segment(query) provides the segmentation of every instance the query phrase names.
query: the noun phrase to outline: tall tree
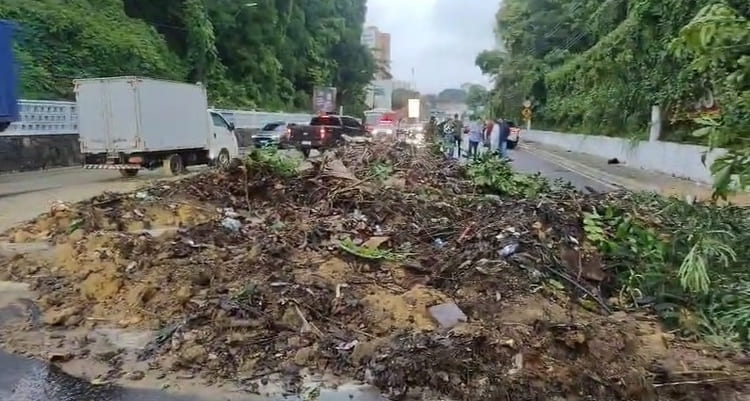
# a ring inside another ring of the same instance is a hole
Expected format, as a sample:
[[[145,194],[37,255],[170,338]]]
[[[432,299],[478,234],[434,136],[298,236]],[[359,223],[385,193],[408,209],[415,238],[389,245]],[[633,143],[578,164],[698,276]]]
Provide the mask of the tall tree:
[[[22,28],[17,48],[19,59],[23,62],[22,87],[26,96],[54,98],[73,98],[71,78],[119,75],[139,75],[179,80],[207,82],[211,103],[218,106],[310,110],[313,87],[317,85],[336,86],[339,90],[340,102],[355,109],[363,109],[365,87],[373,76],[375,64],[369,52],[360,43],[366,9],[366,0],[258,0],[254,2],[211,0],[4,0],[0,2],[0,17],[17,21]]]

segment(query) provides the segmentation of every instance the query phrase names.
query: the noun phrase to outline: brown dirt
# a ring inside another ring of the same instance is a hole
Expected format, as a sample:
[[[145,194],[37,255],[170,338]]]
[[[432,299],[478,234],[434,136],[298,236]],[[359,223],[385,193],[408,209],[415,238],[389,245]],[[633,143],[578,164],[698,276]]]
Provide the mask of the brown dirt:
[[[103,196],[58,210],[6,233],[5,239],[22,242],[46,239],[55,246],[54,256],[44,259],[34,255],[1,257],[3,279],[28,282],[38,294],[46,330],[112,327],[159,330],[156,338],[139,357],[158,369],[195,375],[207,380],[233,379],[244,383],[279,372],[298,386],[300,369],[367,380],[395,399],[419,389],[458,399],[538,400],[545,399],[649,400],[716,399],[739,388],[750,371],[702,345],[685,342],[664,331],[650,315],[621,312],[604,313],[590,294],[600,294],[603,270],[596,260],[581,279],[563,289],[550,284],[552,268],[576,277],[580,263],[557,262],[562,243],[572,238],[583,241],[579,209],[588,199],[507,199],[513,207],[498,207],[497,200],[483,198],[465,181],[461,167],[414,148],[385,144],[343,147],[336,155],[326,155],[298,177],[281,179],[262,169],[225,174],[209,173],[132,194]],[[450,330],[438,329],[426,308],[445,302],[456,302],[470,320]],[[389,253],[384,258],[355,256],[338,245],[345,237]],[[373,164],[389,163],[405,183],[383,185],[370,177]],[[510,243],[520,244],[516,255],[500,259],[497,251]],[[140,230],[179,225],[182,229],[162,235]],[[230,216],[241,224],[238,232],[224,227],[222,221]],[[126,374],[114,367],[112,375]]]

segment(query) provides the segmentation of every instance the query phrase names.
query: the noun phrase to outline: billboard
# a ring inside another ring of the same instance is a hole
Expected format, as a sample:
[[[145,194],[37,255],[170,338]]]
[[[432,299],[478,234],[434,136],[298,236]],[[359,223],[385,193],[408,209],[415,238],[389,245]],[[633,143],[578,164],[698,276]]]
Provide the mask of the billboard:
[[[313,94],[313,113],[331,113],[336,112],[336,97],[337,89],[334,87],[315,87]]]
[[[420,114],[421,104],[420,99],[408,99],[408,118],[420,119]]]

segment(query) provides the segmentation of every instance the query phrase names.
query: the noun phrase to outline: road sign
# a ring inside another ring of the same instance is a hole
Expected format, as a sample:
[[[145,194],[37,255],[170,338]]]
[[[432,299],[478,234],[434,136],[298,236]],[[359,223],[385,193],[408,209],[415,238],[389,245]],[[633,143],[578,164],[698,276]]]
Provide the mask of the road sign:
[[[522,115],[524,119],[524,120],[528,121],[531,119],[532,113],[531,109],[527,107],[522,110]]]
[[[336,95],[337,89],[334,87],[315,87],[313,94],[313,105],[315,113],[332,113],[336,111]]]

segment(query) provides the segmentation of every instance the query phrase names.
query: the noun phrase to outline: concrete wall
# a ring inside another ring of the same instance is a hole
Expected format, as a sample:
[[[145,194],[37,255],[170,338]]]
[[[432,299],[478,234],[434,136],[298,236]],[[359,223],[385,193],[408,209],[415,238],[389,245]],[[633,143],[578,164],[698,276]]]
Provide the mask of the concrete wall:
[[[703,154],[708,151],[708,147],[659,141],[642,141],[634,142],[627,139],[590,135],[571,134],[548,131],[530,130],[523,133],[523,139],[543,144],[552,145],[566,150],[588,154],[608,159],[616,158],[629,166],[663,173],[704,183],[709,183],[713,182],[708,166],[718,157],[727,152],[722,149],[717,149],[708,153],[705,166],[701,161]]]
[[[38,135],[14,135],[0,136],[0,172],[24,171],[57,167],[74,166],[81,163],[81,159],[78,136],[77,134]]]

